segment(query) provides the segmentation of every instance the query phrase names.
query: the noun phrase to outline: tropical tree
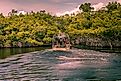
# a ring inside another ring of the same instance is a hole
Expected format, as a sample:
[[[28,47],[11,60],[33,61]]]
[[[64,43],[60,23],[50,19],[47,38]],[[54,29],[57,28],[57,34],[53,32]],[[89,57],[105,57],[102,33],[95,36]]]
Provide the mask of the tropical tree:
[[[93,7],[91,7],[91,3],[83,3],[85,4],[81,4],[79,8],[81,10],[84,12],[89,12],[95,8]]]
[[[121,7],[121,4],[117,2],[109,2],[109,3],[106,7],[109,12],[116,10],[120,7]]]

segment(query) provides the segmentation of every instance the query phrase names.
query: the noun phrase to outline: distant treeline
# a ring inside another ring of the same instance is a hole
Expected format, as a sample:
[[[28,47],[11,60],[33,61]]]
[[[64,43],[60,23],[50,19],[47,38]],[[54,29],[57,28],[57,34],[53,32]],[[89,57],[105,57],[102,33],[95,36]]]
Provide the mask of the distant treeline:
[[[121,45],[121,4],[116,2],[110,2],[109,4],[97,11],[94,11],[93,8],[90,3],[81,4],[79,8],[81,12],[77,14],[71,14],[71,16],[67,14],[59,17],[50,15],[51,14],[44,12],[46,11],[34,12],[28,13],[25,15],[21,15],[23,14],[18,15],[14,14],[16,13],[13,9],[10,15],[6,17],[1,14],[0,15],[0,47],[16,47],[35,46],[39,46],[47,44],[51,44],[52,38],[54,34],[58,34],[59,31],[63,32],[68,33],[71,39],[71,43],[74,44],[81,44],[91,46],[102,46],[100,47],[108,46],[112,48],[113,47],[120,47]]]

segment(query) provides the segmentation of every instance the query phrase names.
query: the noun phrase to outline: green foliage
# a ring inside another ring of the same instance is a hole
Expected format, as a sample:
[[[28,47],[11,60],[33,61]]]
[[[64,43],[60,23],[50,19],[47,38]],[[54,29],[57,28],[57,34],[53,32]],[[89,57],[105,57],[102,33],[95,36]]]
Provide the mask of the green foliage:
[[[83,3],[85,4],[81,4],[79,8],[81,10],[84,12],[89,12],[95,8],[91,7],[91,3]]]
[[[120,7],[121,7],[121,4],[117,2],[109,2],[109,3],[106,7],[109,12],[116,10]]]
[[[109,3],[106,7],[106,9],[95,11],[91,11],[94,9],[92,8],[90,3],[81,4],[80,6],[80,10],[84,11],[83,12],[76,15],[70,15],[72,16],[67,15],[59,17],[53,16],[49,14],[44,11],[36,12],[32,12],[25,15],[13,15],[17,12],[13,9],[12,11],[8,17],[4,17],[1,13],[0,16],[0,47],[7,47],[18,46],[18,43],[21,43],[22,46],[39,46],[45,44],[51,44],[52,38],[54,34],[59,34],[57,33],[61,31],[67,33],[68,33],[72,41],[75,41],[75,39],[85,37],[89,37],[104,39],[114,41],[121,41],[121,6],[120,4],[116,2],[111,2],[113,3]]]

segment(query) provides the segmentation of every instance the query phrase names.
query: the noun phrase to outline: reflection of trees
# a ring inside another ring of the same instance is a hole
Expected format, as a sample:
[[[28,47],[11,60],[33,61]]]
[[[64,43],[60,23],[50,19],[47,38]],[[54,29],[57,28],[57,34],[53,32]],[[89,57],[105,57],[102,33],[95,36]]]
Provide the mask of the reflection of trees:
[[[3,50],[4,49],[1,50],[0,48],[0,58],[5,58],[11,55],[11,49],[10,48],[6,48]]]

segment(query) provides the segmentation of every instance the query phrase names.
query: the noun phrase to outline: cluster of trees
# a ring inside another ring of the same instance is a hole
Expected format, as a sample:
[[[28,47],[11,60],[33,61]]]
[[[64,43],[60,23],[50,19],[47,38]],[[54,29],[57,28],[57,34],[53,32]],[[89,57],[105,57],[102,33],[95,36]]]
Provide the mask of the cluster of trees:
[[[60,31],[63,32],[68,33],[71,39],[71,42],[74,44],[82,44],[90,46],[111,46],[109,47],[121,46],[121,4],[116,2],[109,2],[109,4],[97,11],[93,11],[94,8],[93,7],[92,8],[90,3],[81,4],[79,8],[82,12],[81,12],[77,14],[72,14],[70,17],[68,14],[59,17],[50,15],[51,14],[44,12],[46,11],[34,12],[28,13],[25,15],[19,14],[21,15],[16,15],[12,14],[11,16],[5,17],[1,14],[0,15],[0,47],[13,47],[35,46],[39,46],[47,44],[51,44],[52,38],[54,34],[58,34]]]

